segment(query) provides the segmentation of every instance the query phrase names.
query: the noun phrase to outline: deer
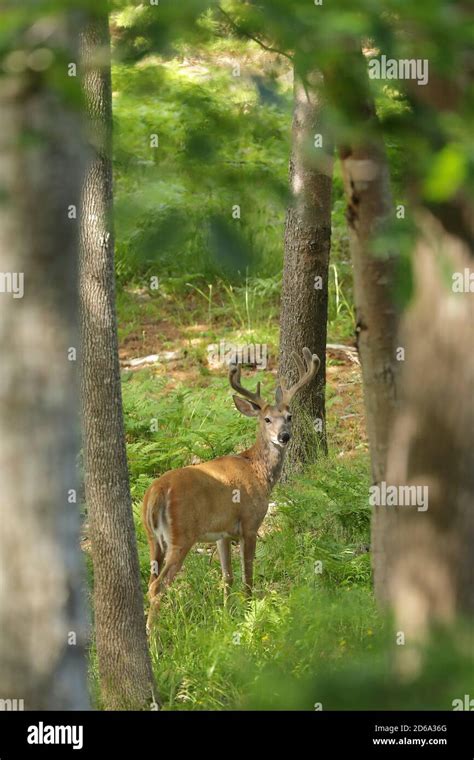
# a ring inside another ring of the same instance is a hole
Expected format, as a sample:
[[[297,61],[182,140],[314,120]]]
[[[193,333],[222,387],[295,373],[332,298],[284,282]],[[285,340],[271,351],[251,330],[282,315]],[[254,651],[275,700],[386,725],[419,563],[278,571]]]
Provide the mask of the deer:
[[[300,379],[288,389],[281,378],[276,390],[274,404],[266,403],[260,394],[261,386],[259,381],[255,392],[241,386],[241,364],[229,364],[229,380],[231,388],[237,393],[232,397],[238,411],[245,416],[258,418],[258,431],[256,441],[252,447],[240,453],[231,454],[166,472],[149,486],[143,498],[142,518],[149,545],[151,573],[148,586],[149,608],[147,628],[149,634],[163,592],[172,582],[182,566],[187,554],[196,543],[216,543],[224,586],[224,601],[228,597],[233,581],[231,554],[232,541],[239,541],[244,588],[247,598],[252,595],[253,569],[258,531],[267,513],[270,493],[280,477],[287,447],[292,435],[292,417],[290,405],[295,395],[317,375],[321,360],[305,346],[302,357],[295,352],[291,353],[298,369]]]

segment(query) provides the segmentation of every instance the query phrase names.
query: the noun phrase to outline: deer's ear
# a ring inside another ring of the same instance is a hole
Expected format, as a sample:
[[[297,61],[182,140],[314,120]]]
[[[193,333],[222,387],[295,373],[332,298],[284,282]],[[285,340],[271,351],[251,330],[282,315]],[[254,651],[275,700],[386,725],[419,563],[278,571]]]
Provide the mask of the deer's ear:
[[[260,409],[258,405],[247,399],[242,398],[236,395],[233,395],[233,399],[236,407],[242,414],[249,417],[254,417],[259,415]]]
[[[281,386],[279,385],[276,389],[275,393],[276,405],[279,406],[283,399],[283,392]]]

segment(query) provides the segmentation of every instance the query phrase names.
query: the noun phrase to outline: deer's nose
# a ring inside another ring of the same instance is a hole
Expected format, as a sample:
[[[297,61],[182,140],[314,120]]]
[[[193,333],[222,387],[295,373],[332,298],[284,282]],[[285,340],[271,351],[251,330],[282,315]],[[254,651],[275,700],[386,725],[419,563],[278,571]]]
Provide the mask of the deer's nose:
[[[278,435],[278,439],[281,443],[285,443],[286,444],[290,439],[290,434],[287,432],[283,432]]]

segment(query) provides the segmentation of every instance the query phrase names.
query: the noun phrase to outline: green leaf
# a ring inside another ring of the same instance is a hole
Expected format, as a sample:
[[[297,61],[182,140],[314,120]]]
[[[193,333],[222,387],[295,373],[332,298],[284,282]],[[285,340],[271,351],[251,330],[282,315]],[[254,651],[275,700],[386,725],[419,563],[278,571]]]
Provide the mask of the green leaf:
[[[427,200],[435,202],[440,202],[445,201],[452,197],[457,191],[465,179],[467,172],[467,168],[466,157],[459,147],[453,144],[446,146],[434,156],[431,169],[424,183],[424,195]]]

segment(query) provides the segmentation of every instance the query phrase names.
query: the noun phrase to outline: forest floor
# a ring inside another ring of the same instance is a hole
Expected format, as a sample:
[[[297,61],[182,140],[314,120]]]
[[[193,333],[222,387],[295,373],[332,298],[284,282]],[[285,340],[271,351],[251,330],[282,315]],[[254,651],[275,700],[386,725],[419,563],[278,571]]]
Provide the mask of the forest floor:
[[[146,289],[131,288],[126,297],[132,311],[138,315],[138,320],[121,325],[119,355],[122,367],[131,372],[130,362],[149,357],[159,357],[150,364],[138,365],[133,371],[140,372],[150,368],[154,376],[162,378],[164,383],[159,390],[165,397],[183,383],[191,387],[209,386],[213,374],[224,377],[228,374],[225,367],[215,368],[209,365],[207,354],[211,336],[218,332],[221,340],[235,340],[236,336],[229,319],[221,318],[212,324],[208,323],[193,293],[181,300],[178,309],[175,301],[151,295]],[[360,364],[351,353],[335,349],[327,352],[327,371],[328,424],[331,430],[331,443],[339,457],[353,456],[361,451],[368,451],[364,417],[362,383]],[[273,378],[270,384],[276,385],[277,371],[277,352],[275,346],[271,346],[266,369],[267,375],[265,383],[268,387],[268,376]],[[181,309],[192,321],[186,324],[180,323]],[[254,372],[250,367],[246,372],[250,382]],[[348,349],[352,348],[353,343],[347,342]],[[239,335],[240,343],[243,336]]]
[[[185,567],[163,603],[159,631],[152,648],[157,677],[167,709],[227,709],[260,703],[264,693],[252,686],[248,665],[256,661],[263,679],[265,668],[294,644],[295,626],[302,626],[301,652],[288,659],[288,676],[306,671],[314,654],[305,662],[310,644],[304,623],[295,619],[302,614],[300,595],[319,595],[319,604],[329,604],[335,579],[346,591],[352,583],[359,585],[357,604],[366,606],[366,636],[371,637],[375,611],[370,592],[369,515],[366,503],[368,462],[360,368],[352,358],[338,351],[327,356],[327,423],[331,455],[298,479],[298,484],[288,483],[275,489],[271,508],[262,529],[256,560],[256,593],[254,602],[247,606],[240,593],[238,547],[233,548],[236,583],[230,612],[223,607],[219,566],[215,553],[204,545],[196,547],[186,560]],[[240,307],[226,287],[217,288],[209,301],[195,290],[178,295],[129,286],[119,293],[119,332],[127,442],[144,593],[148,576],[148,550],[139,515],[141,498],[152,479],[172,468],[245,448],[254,441],[256,427],[234,410],[225,367],[208,364],[208,346],[223,341],[237,343],[266,342],[269,363],[265,370],[244,370],[250,386],[259,378],[267,394],[273,394],[277,376],[277,304],[273,296],[248,314],[248,322],[235,316]],[[130,367],[131,361],[154,355],[168,359],[138,368]],[[350,645],[346,630],[334,643],[339,656]],[[320,578],[318,564],[325,568]]]

